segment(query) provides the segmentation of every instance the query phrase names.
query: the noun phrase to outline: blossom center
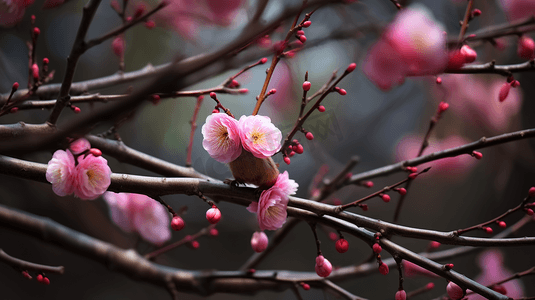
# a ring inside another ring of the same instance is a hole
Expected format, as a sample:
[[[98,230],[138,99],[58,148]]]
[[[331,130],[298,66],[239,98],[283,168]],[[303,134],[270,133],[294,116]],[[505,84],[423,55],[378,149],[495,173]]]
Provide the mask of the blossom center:
[[[281,212],[281,208],[278,206],[269,206],[271,207],[267,208],[265,213],[267,217],[273,217],[278,216]]]
[[[259,144],[264,142],[265,140],[265,134],[261,132],[255,131],[254,130],[251,134],[251,138],[253,139],[253,143],[255,144]]]

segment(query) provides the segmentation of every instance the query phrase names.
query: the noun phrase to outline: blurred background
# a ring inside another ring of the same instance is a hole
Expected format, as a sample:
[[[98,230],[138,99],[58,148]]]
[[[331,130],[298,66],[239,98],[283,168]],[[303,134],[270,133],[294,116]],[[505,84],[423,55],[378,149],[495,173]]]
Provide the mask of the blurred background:
[[[451,105],[433,132],[428,153],[508,132],[535,127],[534,85],[535,73],[529,72],[514,75],[522,86],[512,90],[506,102],[498,103],[497,91],[506,78],[496,75],[444,75],[442,87],[435,84],[435,77],[411,78],[387,92],[382,91],[366,78],[360,68],[370,46],[377,40],[380,28],[393,19],[397,11],[391,1],[357,1],[349,5],[334,5],[320,9],[311,18],[313,25],[305,30],[307,41],[303,50],[279,63],[269,87],[278,89],[261,108],[260,114],[269,116],[285,135],[295,123],[301,99],[301,85],[308,70],[313,93],[327,81],[334,70],[344,70],[350,62],[356,62],[359,68],[339,84],[347,91],[346,97],[333,93],[323,103],[327,111],[314,113],[304,126],[316,136],[312,142],[296,134],[306,152],[292,157],[291,165],[284,164],[280,154],[273,158],[300,185],[297,196],[308,198],[313,178],[321,166],[327,165],[331,179],[354,154],[361,157],[354,174],[415,157],[430,120],[440,101],[447,100]],[[477,160],[469,156],[431,163],[432,170],[411,186],[399,219],[401,225],[445,231],[463,228],[486,221],[519,204],[535,181],[534,140],[525,140],[482,150],[483,159]],[[169,299],[167,290],[107,270],[105,266],[60,248],[0,227],[0,247],[10,255],[36,263],[66,266],[65,275],[49,275],[51,283],[48,287],[26,279],[10,267],[0,263],[0,299]],[[38,61],[47,56],[55,73],[54,83],[60,83],[86,1],[72,0],[58,8],[43,10],[39,1],[28,8],[22,21],[13,27],[0,29],[0,92],[8,93],[13,82],[27,83],[27,42],[30,38],[30,17],[33,13],[41,33],[37,46]],[[0,204],[48,217],[66,226],[123,248],[134,248],[143,254],[155,248],[132,234],[123,233],[110,219],[108,207],[102,198],[92,201],[56,196],[48,185],[0,175]],[[194,34],[159,26],[150,30],[140,25],[126,32],[125,72],[138,70],[149,64],[160,65],[178,56],[187,57],[217,49],[236,38],[254,12],[257,1],[246,1],[227,24],[194,21]],[[184,165],[195,98],[164,99],[158,106],[147,101],[118,131],[125,144],[137,150],[179,165]],[[256,216],[234,204],[218,203],[224,217],[218,225],[219,237],[200,237],[198,249],[180,247],[158,258],[155,262],[183,269],[237,270],[253,253],[250,244],[251,235],[257,229]],[[277,269],[314,272],[315,241],[307,224],[300,223],[285,240],[257,269]],[[81,57],[76,70],[75,82],[111,75],[119,70],[119,58],[113,54],[111,40],[91,49]],[[242,87],[249,89],[248,95],[218,95],[221,102],[237,116],[251,114],[265,77],[265,66],[259,66],[236,78]],[[227,166],[212,159],[202,147],[201,126],[216,104],[206,96],[200,111],[193,149],[193,166],[197,171],[222,180],[232,176]],[[340,282],[341,286],[359,296],[371,299],[393,298],[397,288],[397,270],[386,276],[377,274]],[[346,254],[338,254],[329,236],[330,228],[319,230],[323,254],[336,266],[356,265],[368,259],[371,252],[366,244],[346,234],[351,247]],[[196,197],[173,195],[162,198],[176,209],[187,205],[185,230],[172,233],[174,241],[209,225],[205,218],[206,204]],[[419,3],[426,6],[452,37],[457,37],[466,1],[423,1],[399,1],[404,5]],[[500,47],[485,43],[472,46],[478,53],[478,62],[496,60],[497,64],[511,64],[523,62],[516,54],[516,36],[499,39]],[[483,14],[471,23],[468,32],[508,21],[500,1],[474,1]],[[504,267],[514,273],[534,266],[534,246],[502,248]],[[374,188],[353,186],[342,189],[329,200],[353,201],[404,178],[406,173],[373,179]],[[120,25],[121,20],[105,0],[100,6],[88,33],[88,38],[97,37]],[[269,41],[252,45],[240,55],[256,57],[250,63],[265,55],[271,60],[270,45],[284,38],[290,25],[287,21],[271,34]],[[370,217],[391,222],[399,195],[391,193],[392,201],[388,204],[376,198],[369,202],[369,212],[355,211]],[[405,278],[405,291],[412,291],[432,281],[437,287],[417,299],[433,298],[443,294],[447,283],[443,278]],[[477,257],[482,251],[440,263],[454,263],[457,271],[473,279],[482,274]],[[0,124],[44,122],[50,111],[35,110],[2,116]],[[208,299],[295,299],[295,295],[288,290],[282,293],[260,292],[255,295],[215,294]],[[157,176],[152,173],[117,161],[104,153],[113,172]],[[189,86],[188,90],[214,87],[241,69],[235,69]],[[271,0],[264,15],[266,21],[275,18],[285,6],[301,2]],[[394,237],[395,241],[415,252],[425,251],[428,241]],[[300,294],[306,299],[336,299],[334,295],[313,288]],[[51,159],[52,152],[37,152],[20,158],[43,163]],[[522,280],[525,296],[535,296],[535,279],[526,276]],[[125,93],[129,84],[92,92],[108,94]],[[534,236],[535,224],[527,224],[517,236]],[[59,127],[77,116],[66,108],[61,117]],[[523,213],[517,213],[503,220],[512,225]],[[83,113],[103,103],[79,105]],[[92,133],[99,133],[109,128],[111,123],[100,126]],[[201,299],[198,295],[182,294],[181,299]],[[369,23],[373,25],[361,30],[351,30]],[[468,235],[489,236],[481,231]],[[492,226],[496,233],[502,229]]]

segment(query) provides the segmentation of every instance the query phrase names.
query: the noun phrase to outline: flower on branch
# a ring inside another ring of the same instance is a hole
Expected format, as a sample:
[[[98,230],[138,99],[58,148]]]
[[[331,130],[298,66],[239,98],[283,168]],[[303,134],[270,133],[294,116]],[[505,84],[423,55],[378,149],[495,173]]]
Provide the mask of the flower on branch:
[[[385,31],[378,42],[369,51],[363,67],[364,74],[382,90],[387,90],[396,84],[401,84],[407,76],[417,76],[441,73],[447,65],[448,57],[445,48],[446,37],[443,28],[434,19],[430,11],[422,6],[415,6],[401,11],[393,22]]]
[[[55,194],[59,196],[66,196],[72,194],[74,191],[75,186],[72,177],[75,170],[75,164],[74,157],[70,151],[57,150],[53,155],[53,158],[49,161],[46,173],[46,180],[52,184],[52,188]]]
[[[238,127],[238,121],[224,113],[215,113],[208,116],[205,123],[202,127],[203,141],[203,147],[209,154],[213,158],[222,163],[228,163],[234,160],[240,156],[242,149],[240,139],[240,135]]]
[[[282,135],[281,131],[271,123],[271,119],[269,117],[256,115],[254,116],[242,116],[239,121],[239,132],[243,147],[257,158],[265,158],[270,157],[280,150]]]
[[[158,245],[162,244],[171,238],[171,232],[169,228],[170,221],[168,212],[161,204],[147,196],[141,194],[105,192],[103,197],[109,206],[113,222],[126,232],[137,232],[142,238],[151,243]]]
[[[275,184],[270,188],[262,192],[258,202],[252,202],[247,209],[249,211],[257,214],[258,223],[261,230],[275,230],[281,227],[285,223],[287,215],[287,205],[289,200],[288,197],[296,192],[298,185],[294,180],[289,179],[287,171],[279,175]]]
[[[78,139],[70,145],[71,150],[58,150],[53,154],[53,158],[48,163],[46,174],[47,181],[51,183],[53,191],[60,196],[66,196],[74,193],[78,197],[84,200],[92,200],[103,194],[107,189],[111,183],[111,170],[107,164],[107,160],[100,156],[101,152],[97,149],[90,149],[90,145],[88,141],[84,139]],[[73,153],[77,155],[76,159]],[[97,153],[97,155],[92,154]]]
[[[102,157],[103,156],[96,157],[92,155],[78,157],[78,164],[76,167],[76,171],[73,175],[73,181],[75,185],[74,195],[84,200],[92,200],[103,194],[107,189],[111,183],[111,170],[107,164],[107,160]]]

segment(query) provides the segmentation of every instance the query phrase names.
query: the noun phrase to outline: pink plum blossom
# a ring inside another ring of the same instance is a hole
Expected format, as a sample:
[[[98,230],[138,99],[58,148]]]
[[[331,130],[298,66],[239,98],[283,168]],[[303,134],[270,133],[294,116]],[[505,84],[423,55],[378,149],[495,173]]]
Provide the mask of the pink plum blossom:
[[[275,230],[281,227],[285,223],[287,215],[286,209],[289,200],[288,197],[296,193],[298,185],[294,180],[290,179],[287,170],[283,173],[278,175],[275,184],[270,188],[262,192],[258,202],[252,202],[247,209],[249,211],[253,213],[257,213],[257,217],[260,229],[263,230]]]
[[[486,286],[497,282],[507,278],[514,274],[504,266],[503,255],[499,250],[488,250],[479,255],[478,263],[482,271],[475,279],[476,282]],[[502,284],[501,285],[505,290],[508,297],[516,299],[522,298],[524,295],[522,281],[515,279]],[[468,296],[468,300],[483,300],[485,298],[477,294],[472,294]]]
[[[21,21],[24,15],[26,9],[29,5],[33,4],[34,0],[0,0],[0,27],[11,27]]]
[[[468,155],[462,155],[455,157],[450,157],[437,160],[430,163],[422,165],[422,169],[428,166],[432,166],[435,173],[443,177],[454,179],[461,179],[476,165],[476,160],[472,157]],[[416,158],[424,137],[408,135],[402,138],[396,147],[396,161],[402,161]],[[429,146],[424,150],[423,155],[443,150],[460,146],[471,142],[460,136],[455,135],[451,135],[442,140],[429,139]]]
[[[318,276],[323,277],[327,277],[331,274],[332,270],[332,265],[329,260],[325,259],[323,255],[318,255],[316,258],[315,270]]]
[[[293,195],[295,194],[297,190],[299,185],[293,180],[289,179],[289,175],[287,171],[282,172],[284,173],[279,174],[275,183],[274,186],[279,188],[283,191],[282,192],[288,195]]]
[[[253,213],[257,213],[257,218],[259,226],[261,230],[275,230],[281,227],[286,222],[287,213],[288,195],[279,188],[274,186],[266,190],[263,191],[258,202],[252,202],[247,209],[249,211]]]
[[[161,204],[145,195],[138,194],[105,192],[103,197],[110,207],[111,217],[114,223],[126,232],[136,232],[144,239],[154,244],[159,245],[170,239],[171,233],[169,226],[170,221],[168,212]]]
[[[245,1],[243,0],[227,0],[223,1],[219,0],[170,0],[168,5],[155,15],[155,21],[160,26],[169,27],[175,30],[181,35],[193,41],[198,36],[198,32],[201,25],[211,24],[221,26],[229,26],[239,12]]]
[[[271,119],[269,117],[256,115],[254,116],[242,116],[239,121],[239,132],[243,147],[257,158],[265,158],[270,157],[280,150],[282,135],[281,131],[271,123]]]
[[[500,0],[500,1],[505,12],[510,22],[511,21],[530,17],[535,15],[535,1],[531,0]]]
[[[78,157],[78,164],[73,175],[73,181],[75,185],[74,194],[78,197],[84,200],[92,200],[103,194],[107,189],[111,183],[111,170],[108,165],[106,159],[100,156],[96,157],[92,155]]]
[[[208,116],[205,123],[202,127],[203,141],[203,146],[210,156],[220,162],[224,163],[228,163],[239,157],[242,151],[242,148],[240,140],[240,134],[238,126],[238,121],[224,113],[215,113]]]
[[[362,70],[368,78],[381,89],[387,90],[396,84],[401,84],[406,76],[415,76],[435,74],[442,72],[447,65],[448,57],[445,47],[446,39],[442,26],[436,23],[430,11],[422,6],[416,6],[402,10],[388,27],[379,40],[369,51]]]
[[[74,157],[69,150],[57,150],[53,155],[52,159],[48,163],[46,173],[46,177],[47,181],[51,183],[53,191],[59,196],[66,196],[72,194],[74,191],[75,186],[73,181],[73,177],[75,172],[75,162]]]
[[[69,146],[69,150],[75,155],[77,155],[86,151],[90,149],[91,147],[90,143],[87,139],[83,138],[79,138],[71,143]]]
[[[253,235],[251,239],[251,245],[253,250],[258,253],[262,252],[267,248],[268,244],[268,238],[266,234],[262,231],[258,232],[258,231],[253,233]]]
[[[449,74],[441,76],[442,80],[441,87],[437,87],[435,93],[439,96],[444,96],[444,101],[449,103],[452,114],[459,117],[475,126],[480,127],[495,133],[502,133],[507,130],[520,110],[522,105],[522,95],[519,88],[511,88],[506,100],[502,102],[497,101],[500,90],[504,83],[504,80],[495,80],[489,81],[482,78],[471,75],[457,74]]]

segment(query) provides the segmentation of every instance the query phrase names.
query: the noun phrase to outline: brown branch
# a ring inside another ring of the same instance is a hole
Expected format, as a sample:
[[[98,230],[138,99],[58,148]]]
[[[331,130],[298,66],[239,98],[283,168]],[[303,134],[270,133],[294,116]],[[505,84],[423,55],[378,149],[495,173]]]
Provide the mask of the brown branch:
[[[10,266],[18,271],[31,271],[51,273],[59,274],[63,274],[65,268],[62,266],[51,266],[33,263],[20,259],[11,256],[1,249],[0,250],[0,261]]]
[[[473,4],[473,0],[468,0],[468,3],[466,8],[464,17],[462,23],[461,28],[458,39],[458,46],[459,48],[461,44],[464,36],[468,28],[468,24],[470,20],[470,18],[472,11]]]
[[[404,171],[407,166],[415,166],[443,158],[456,156],[466,154],[470,154],[472,151],[527,138],[535,137],[535,129],[527,129],[524,130],[508,133],[489,138],[483,137],[477,141],[461,146],[436,152],[417,158],[382,167],[358,174],[352,176],[352,177],[348,184],[359,184],[361,181],[383,176],[386,176],[396,172]]]
[[[192,159],[191,157],[192,153],[193,143],[195,131],[197,127],[196,121],[198,113],[200,109],[202,102],[204,98],[203,96],[198,96],[197,100],[192,118],[190,121],[191,127],[190,138],[187,150],[186,167],[191,167],[192,165]]]
[[[495,60],[487,63],[475,65],[466,65],[461,68],[457,69],[446,69],[443,73],[458,74],[498,74],[507,77],[511,76],[514,73],[533,71],[535,70],[535,63],[533,59],[523,63],[510,65],[495,65]]]
[[[122,33],[141,22],[146,21],[150,16],[154,14],[168,5],[169,2],[163,1],[154,8],[142,16],[129,22],[128,22],[117,28],[100,37],[90,40],[84,44],[84,52],[93,47],[100,44],[105,41]]]
[[[77,63],[79,58],[87,49],[85,46],[85,37],[98,7],[100,4],[101,0],[90,0],[85,7],[84,5],[82,19],[72,48],[68,58],[67,59],[67,65],[64,77],[56,104],[47,121],[49,124],[55,125],[61,112],[69,100],[69,93],[73,79]]]
[[[209,234],[210,230],[214,228],[215,228],[215,224],[214,224],[200,230],[200,231],[192,235],[188,235],[183,238],[180,240],[165,246],[154,251],[146,254],[145,253],[144,258],[148,260],[152,260],[158,256],[178,247],[189,243],[197,239],[202,236]]]

